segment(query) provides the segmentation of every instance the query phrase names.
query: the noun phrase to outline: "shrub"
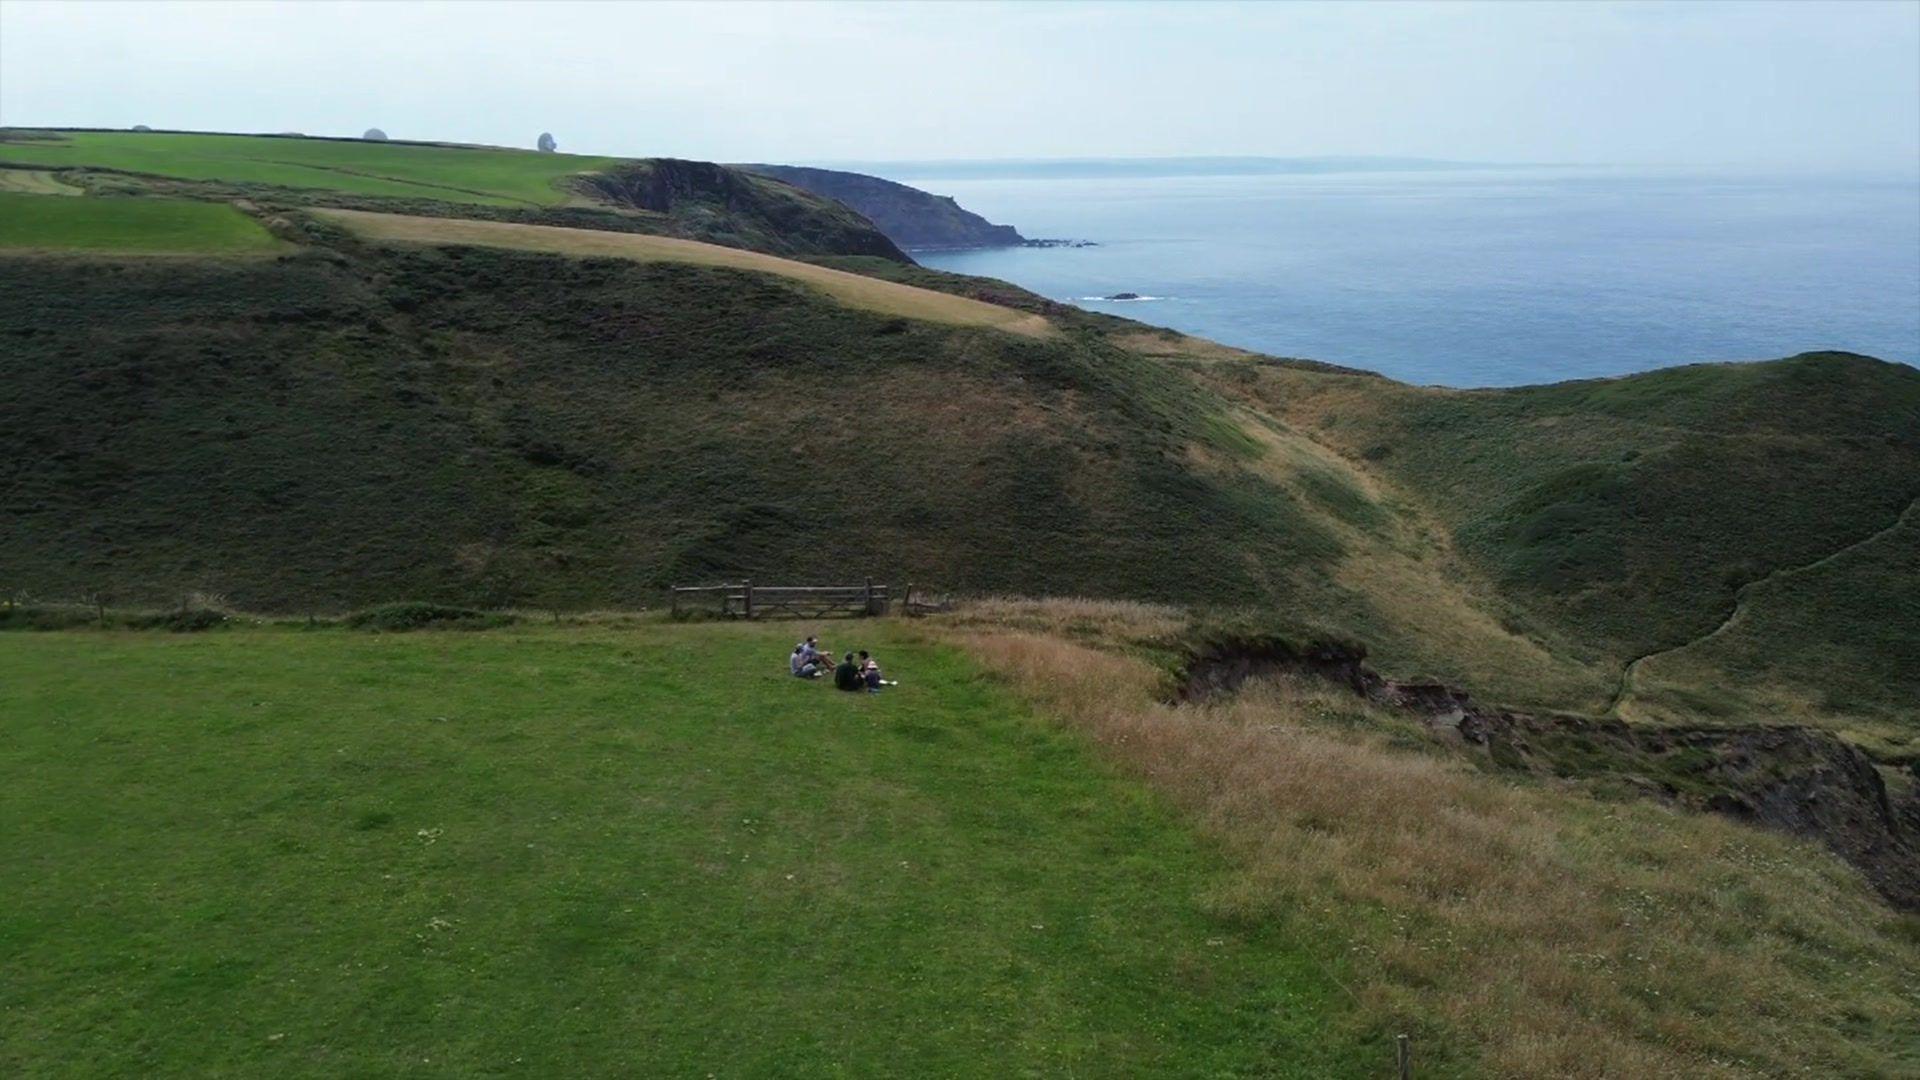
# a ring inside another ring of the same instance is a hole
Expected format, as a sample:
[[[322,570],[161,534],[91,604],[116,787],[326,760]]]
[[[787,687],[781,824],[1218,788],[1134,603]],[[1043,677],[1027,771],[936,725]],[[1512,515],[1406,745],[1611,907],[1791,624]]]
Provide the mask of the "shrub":
[[[0,605],[0,630],[56,630],[77,628],[96,624],[97,617],[93,609],[76,606],[63,606],[5,603]]]
[[[431,627],[461,629],[480,629],[503,625],[512,620],[507,615],[445,605],[421,602],[403,602],[382,605],[352,613],[344,620],[348,627],[379,632],[401,632]]]

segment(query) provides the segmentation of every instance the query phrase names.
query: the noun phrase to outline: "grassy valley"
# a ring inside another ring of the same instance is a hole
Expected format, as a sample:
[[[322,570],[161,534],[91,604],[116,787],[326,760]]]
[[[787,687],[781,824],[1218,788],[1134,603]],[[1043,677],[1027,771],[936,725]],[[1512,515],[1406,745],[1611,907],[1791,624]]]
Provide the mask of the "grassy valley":
[[[1618,673],[1644,655],[1651,671],[1668,665],[1727,620],[1743,595],[1773,614],[1739,621],[1748,674],[1780,657],[1809,697],[1773,719],[1846,723],[1860,708],[1878,715],[1914,688],[1901,657],[1914,655],[1920,631],[1899,585],[1907,527],[1895,527],[1920,492],[1920,371],[1845,354],[1812,354],[1764,364],[1683,367],[1620,379],[1500,391],[1442,391],[1407,387],[1372,377],[1206,359],[1189,361],[1207,382],[1285,418],[1403,492],[1441,522],[1450,546],[1518,609],[1517,625]],[[1733,671],[1696,669],[1701,701],[1732,701]],[[1669,715],[1755,717],[1747,708],[1668,709]],[[1623,679],[1611,692],[1631,709],[1639,682]],[[1819,588],[1787,589],[1802,580]]]
[[[327,611],[403,597],[478,604],[641,606],[672,582],[719,576],[811,576],[832,565],[969,592],[1073,593],[1279,610],[1287,622],[1365,641],[1388,671],[1439,678],[1518,705],[1597,712],[1632,708],[1641,683],[1727,619],[1740,595],[1888,529],[1920,491],[1920,374],[1855,356],[1813,355],[1767,365],[1689,367],[1600,382],[1482,392],[1427,391],[1312,363],[1278,362],[1055,305],[1006,284],[935,273],[871,250],[885,238],[845,227],[850,211],[770,180],[700,163],[560,161],[553,154],[350,141],[67,132],[0,143],[37,180],[92,192],[81,197],[8,193],[5,262],[11,505],[0,574],[17,593],[151,603],[194,589],[248,608]],[[1867,617],[1880,586],[1834,582],[1845,598],[1822,620],[1821,656],[1861,649],[1867,667],[1912,645],[1914,619]],[[363,173],[509,196],[545,184],[547,210],[378,197],[354,188]],[[1906,687],[1838,692],[1843,664],[1803,664],[1822,723],[1871,712],[1882,730]],[[279,258],[145,267],[78,257],[88,251],[191,250],[280,251]],[[330,189],[262,188],[255,164],[297,160]],[[1825,570],[1872,582],[1899,534]],[[199,201],[136,187],[165,175],[200,178]],[[254,196],[216,200],[229,159]],[[768,235],[798,217],[811,255]],[[101,175],[137,185],[114,196]]]

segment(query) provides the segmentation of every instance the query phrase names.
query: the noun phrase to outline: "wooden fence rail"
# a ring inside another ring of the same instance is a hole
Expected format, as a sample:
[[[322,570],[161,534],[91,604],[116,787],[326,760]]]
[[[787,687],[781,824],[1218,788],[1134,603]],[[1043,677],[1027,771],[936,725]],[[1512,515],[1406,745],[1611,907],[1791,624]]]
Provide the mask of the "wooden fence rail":
[[[874,584],[870,579],[861,585],[837,586],[756,586],[752,581],[710,586],[676,586],[672,588],[672,612],[676,616],[702,606],[722,616],[748,619],[774,617],[807,618],[884,615],[893,600],[888,586]]]

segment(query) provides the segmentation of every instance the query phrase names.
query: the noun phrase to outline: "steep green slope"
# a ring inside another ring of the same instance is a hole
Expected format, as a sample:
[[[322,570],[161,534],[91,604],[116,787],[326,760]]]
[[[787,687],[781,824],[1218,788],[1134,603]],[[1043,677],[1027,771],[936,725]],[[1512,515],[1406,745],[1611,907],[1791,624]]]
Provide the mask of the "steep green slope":
[[[670,582],[712,578],[914,577],[954,588],[1250,600],[1290,590],[1340,554],[1340,542],[1317,510],[1249,471],[1196,469],[1194,448],[1229,462],[1257,452],[1203,391],[1175,373],[1090,338],[1036,339],[867,314],[778,278],[731,270],[486,250],[365,250],[350,257],[328,250],[272,262],[122,263],[20,258],[0,259],[0,322],[11,334],[0,385],[7,512],[0,524],[0,582],[42,596],[102,591],[147,601],[198,588],[259,608],[339,607],[404,596],[486,603],[640,605]]]
[[[1812,354],[1769,363],[1678,368],[1619,379],[1483,392],[1438,391],[1269,363],[1193,363],[1210,383],[1286,418],[1392,485],[1443,523],[1453,547],[1526,613],[1516,626],[1530,636],[1570,643],[1588,661],[1619,673],[1639,657],[1670,652],[1717,630],[1747,586],[1767,615],[1743,625],[1742,662],[1695,672],[1694,692],[1750,719],[1732,685],[1778,658],[1801,692],[1833,703],[1879,701],[1916,723],[1913,705],[1889,706],[1907,683],[1898,670],[1920,640],[1920,611],[1887,591],[1898,533],[1870,550],[1824,561],[1888,530],[1920,492],[1920,370],[1845,354]],[[1631,710],[1634,684],[1621,679],[1613,694]],[[1857,649],[1843,665],[1817,658]],[[1816,564],[1819,574],[1789,578],[1789,571]],[[1862,679],[1886,684],[1882,693],[1861,689]]]
[[[1728,619],[1708,634],[1672,650],[1650,655],[1635,666],[1623,703],[1634,719],[1685,720],[1701,716],[1800,722],[1842,728],[1882,759],[1920,762],[1920,564],[1920,503],[1915,503],[1889,528],[1813,562],[1777,571],[1743,588]]]

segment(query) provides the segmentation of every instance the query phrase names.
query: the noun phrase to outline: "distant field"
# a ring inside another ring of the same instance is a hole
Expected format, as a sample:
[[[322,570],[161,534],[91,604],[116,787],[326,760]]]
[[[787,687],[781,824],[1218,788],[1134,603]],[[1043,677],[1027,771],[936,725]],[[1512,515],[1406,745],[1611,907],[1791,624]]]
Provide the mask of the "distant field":
[[[60,167],[89,167],[150,174],[178,179],[267,184],[379,196],[423,198],[495,205],[560,205],[571,197],[556,185],[565,175],[602,169],[618,159],[487,148],[423,146],[373,142],[252,136],[115,132],[60,132],[60,139],[0,142],[0,161]]]
[[[255,221],[226,204],[144,198],[79,198],[0,191],[0,250],[65,250],[144,253],[250,253],[271,251],[284,246]]]
[[[339,222],[364,237],[390,242],[494,247],[568,255],[623,258],[639,262],[676,262],[774,274],[802,282],[850,306],[882,313],[957,325],[991,327],[1031,336],[1045,336],[1051,328],[1045,317],[993,304],[755,252],[675,238],[557,227],[397,215],[337,209],[315,209],[312,213]]]
[[[1039,720],[952,650],[918,644],[900,627],[834,626],[831,645],[872,647],[904,685],[884,696],[848,695],[783,674],[795,626],[710,625],[369,635],[350,631],[232,631],[196,635],[8,634],[0,637],[0,1075],[16,1077],[95,1075],[1376,1076],[1391,1043],[1356,1049],[1340,1019],[1347,999],[1289,930],[1214,915],[1208,896],[1227,868],[1161,801],[1107,769],[1081,740]]]

